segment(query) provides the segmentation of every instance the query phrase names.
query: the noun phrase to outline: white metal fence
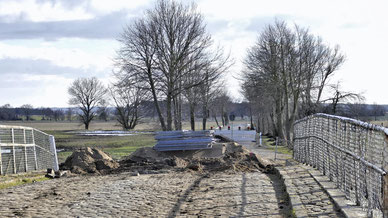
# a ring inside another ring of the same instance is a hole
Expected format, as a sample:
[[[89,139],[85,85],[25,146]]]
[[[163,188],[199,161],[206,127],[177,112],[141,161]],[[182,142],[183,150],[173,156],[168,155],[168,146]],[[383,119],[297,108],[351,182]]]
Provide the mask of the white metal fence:
[[[11,174],[26,172],[37,170],[43,170],[49,168],[59,171],[55,141],[54,137],[43,132],[29,127],[9,126],[0,125],[0,175]]]

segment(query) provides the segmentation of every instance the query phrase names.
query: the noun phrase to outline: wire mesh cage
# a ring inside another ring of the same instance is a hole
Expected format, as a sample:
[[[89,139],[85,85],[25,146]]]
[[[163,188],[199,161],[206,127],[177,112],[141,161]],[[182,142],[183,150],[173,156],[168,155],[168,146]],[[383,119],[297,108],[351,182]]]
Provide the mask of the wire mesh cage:
[[[0,175],[20,173],[21,172],[27,172],[37,170],[43,170],[49,168],[53,168],[54,170],[58,170],[58,163],[54,137],[43,132],[29,127],[9,126],[0,125]]]

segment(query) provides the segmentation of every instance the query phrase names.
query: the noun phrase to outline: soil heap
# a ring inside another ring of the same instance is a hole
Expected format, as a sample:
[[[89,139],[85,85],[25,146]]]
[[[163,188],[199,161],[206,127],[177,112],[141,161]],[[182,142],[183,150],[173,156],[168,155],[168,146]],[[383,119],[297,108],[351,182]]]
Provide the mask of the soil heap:
[[[75,151],[72,155],[68,157],[64,163],[60,165],[60,170],[69,170],[73,173],[80,174],[91,173],[95,173],[102,174],[106,172],[119,167],[119,164],[110,157],[110,156],[99,149],[95,148],[86,147]]]
[[[141,174],[154,173],[165,170],[185,171],[187,170],[201,172],[217,172],[215,171],[246,172],[255,171],[259,170],[265,172],[273,173],[273,164],[267,160],[263,159],[245,148],[243,146],[233,142],[227,143],[217,143],[213,145],[212,149],[208,149],[192,151],[167,151],[159,152],[150,147],[141,148],[137,150],[120,162],[120,167],[116,170],[123,171],[136,171]]]

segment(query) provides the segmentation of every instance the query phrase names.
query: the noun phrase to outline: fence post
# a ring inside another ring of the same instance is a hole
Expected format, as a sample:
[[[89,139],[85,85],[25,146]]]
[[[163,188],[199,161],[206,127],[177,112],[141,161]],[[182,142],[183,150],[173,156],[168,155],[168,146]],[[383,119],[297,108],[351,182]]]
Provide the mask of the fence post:
[[[383,213],[383,217],[388,217],[388,175],[384,175],[383,178],[383,200],[382,198],[383,202],[382,209]]]
[[[383,193],[381,194],[383,194],[382,198],[383,202],[382,203],[382,207],[383,217],[387,218],[388,216],[388,174],[387,174],[383,176],[383,185],[382,189]],[[387,173],[388,168],[387,163],[387,161],[384,161],[384,165],[383,168]],[[388,137],[386,134],[385,136],[385,146],[387,146],[388,144]]]
[[[13,147],[12,145],[13,155],[13,163],[14,171],[15,175],[17,173],[16,168],[16,156],[14,142],[15,144],[14,135],[14,130],[12,127],[11,131],[12,141]]]
[[[25,172],[29,171],[28,170],[27,155],[27,146],[25,145],[24,148],[25,162]],[[23,130],[24,142],[25,143],[23,144],[27,144],[26,139],[26,132],[24,128]]]
[[[59,169],[57,155],[55,140],[54,136],[51,135],[49,136],[50,140],[50,149],[53,153],[54,154],[54,158],[53,165],[54,171],[58,171]]]
[[[2,156],[2,150],[1,147],[2,149],[1,142],[1,136],[0,138],[0,175],[3,175],[3,171]]]
[[[32,132],[32,136],[33,148],[34,156],[35,166],[35,170],[38,170],[38,164],[37,160],[36,147],[35,141],[34,130],[30,131]]]
[[[262,133],[260,131],[259,135],[260,139],[259,137],[259,145],[262,146]]]
[[[275,154],[274,159],[276,162],[277,157],[277,153],[278,141],[278,137],[276,137],[275,150]]]
[[[1,144],[0,146],[0,175],[3,175],[3,170],[2,157],[2,153]],[[1,143],[1,140],[0,142]]]

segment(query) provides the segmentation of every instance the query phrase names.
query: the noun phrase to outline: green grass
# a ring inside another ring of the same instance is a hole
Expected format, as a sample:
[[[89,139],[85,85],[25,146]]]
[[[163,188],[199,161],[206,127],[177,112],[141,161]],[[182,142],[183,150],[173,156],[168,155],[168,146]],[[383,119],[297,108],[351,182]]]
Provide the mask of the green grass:
[[[73,152],[71,151],[64,151],[62,152],[58,152],[57,155],[59,164],[60,163],[61,163],[65,162],[67,157],[71,155]]]
[[[3,189],[11,187],[16,186],[22,185],[30,183],[44,181],[50,179],[45,177],[45,175],[46,174],[33,172],[33,173],[20,174],[14,175],[10,175],[0,176],[0,189]]]
[[[136,135],[125,137],[125,139],[117,140],[119,141],[112,142],[111,146],[107,146],[103,147],[102,148],[103,151],[109,154],[115,159],[120,159],[125,156],[127,156],[139,148],[144,147],[149,147],[154,146],[156,142],[153,134],[142,134],[140,135]],[[120,137],[118,138],[122,138],[124,137]]]
[[[110,154],[113,158],[118,159],[128,155],[132,152],[141,147],[149,147],[155,144],[154,136],[151,134],[147,134],[128,136],[84,136],[75,134],[75,131],[85,131],[83,125],[77,121],[72,122],[64,121],[57,122],[51,121],[39,121],[37,116],[35,121],[10,121],[2,122],[0,123],[6,125],[27,126],[36,128],[54,136],[55,138],[57,149],[65,149],[65,151],[58,153],[58,160],[60,164],[65,161],[67,157],[71,155],[75,149],[85,147],[94,147],[99,148]],[[121,130],[116,121],[110,121],[106,122],[100,121],[91,121],[90,130]],[[146,118],[144,122],[138,125],[135,130],[140,131],[160,131],[160,125],[157,119]],[[234,122],[234,126],[242,125],[243,127],[249,122],[246,120],[239,120]],[[207,123],[207,127],[209,130],[211,126],[216,127],[215,121],[209,121]],[[202,128],[202,122],[198,120],[195,124],[198,131]],[[190,129],[190,122],[183,122],[183,129]]]
[[[293,151],[286,146],[277,146],[277,149],[276,146],[275,141],[271,141],[269,137],[263,136],[262,141],[263,145],[267,148],[271,150],[275,151],[275,148],[276,149],[278,153],[286,154],[291,155],[293,155]]]
[[[67,157],[71,155],[73,151],[79,148],[88,147],[93,147],[101,149],[105,152],[109,154],[115,159],[119,159],[123,157],[128,155],[137,149],[141,147],[149,147],[155,145],[154,134],[143,134],[127,136],[88,136],[78,135],[73,132],[65,131],[47,131],[47,133],[54,135],[56,143],[57,150],[66,149],[62,152],[58,152],[58,160],[60,164],[65,161]]]

